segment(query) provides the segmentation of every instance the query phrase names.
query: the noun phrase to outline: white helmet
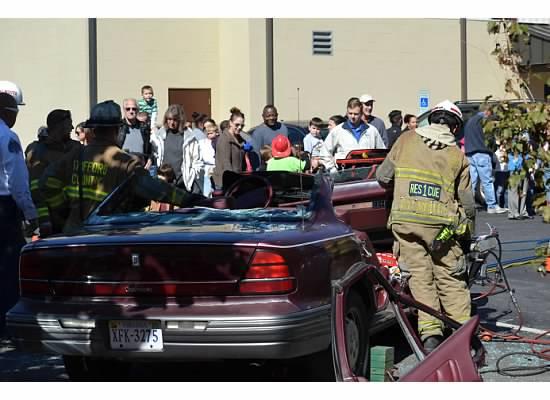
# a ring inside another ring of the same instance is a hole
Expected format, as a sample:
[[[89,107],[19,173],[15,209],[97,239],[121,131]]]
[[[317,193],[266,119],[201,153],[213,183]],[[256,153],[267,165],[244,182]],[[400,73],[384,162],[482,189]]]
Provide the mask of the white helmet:
[[[462,113],[458,106],[452,102],[448,100],[444,100],[434,106],[434,107],[430,112],[428,119],[431,124],[432,122],[439,123],[433,120],[439,120],[439,116],[443,114],[450,114],[456,121],[457,125],[462,126],[463,124],[463,118]]]
[[[23,101],[23,95],[21,89],[15,83],[8,81],[0,81],[0,92],[4,92],[9,94],[13,96],[15,99],[18,105],[26,105]]]

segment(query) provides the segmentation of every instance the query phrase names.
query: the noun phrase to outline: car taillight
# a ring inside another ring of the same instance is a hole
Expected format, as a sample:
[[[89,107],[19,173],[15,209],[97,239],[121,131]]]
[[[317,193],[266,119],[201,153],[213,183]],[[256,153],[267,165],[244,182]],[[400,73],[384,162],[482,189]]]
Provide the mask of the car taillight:
[[[20,284],[20,296],[47,296],[52,294],[47,275],[48,271],[47,267],[43,265],[40,265],[39,258],[36,253],[31,251],[23,253],[20,258],[19,268],[20,278],[19,276]]]
[[[279,294],[291,292],[295,289],[295,278],[291,276],[288,265],[283,257],[277,253],[265,251],[257,251],[254,255],[247,272],[239,284],[239,289],[241,294]]]

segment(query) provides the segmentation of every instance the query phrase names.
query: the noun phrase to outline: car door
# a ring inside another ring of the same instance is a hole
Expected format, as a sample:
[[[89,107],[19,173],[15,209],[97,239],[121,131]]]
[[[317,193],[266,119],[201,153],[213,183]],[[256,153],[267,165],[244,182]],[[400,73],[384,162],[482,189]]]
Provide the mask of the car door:
[[[415,352],[419,355],[420,362],[409,372],[398,380],[408,382],[470,382],[482,380],[478,372],[477,364],[472,355],[472,343],[475,343],[475,354],[479,357],[479,351],[483,352],[482,346],[476,336],[477,329],[479,324],[479,317],[475,316],[458,329],[435,350],[427,356],[419,353],[423,351],[417,347]],[[376,267],[364,264],[364,268],[354,268],[345,276],[341,279],[333,282],[332,289],[332,347],[335,376],[338,381],[367,381],[367,376],[359,376],[352,371],[349,365],[345,334],[345,319],[344,315],[346,294],[359,280],[368,278],[381,279],[380,273],[371,273]],[[409,324],[400,324],[405,336],[409,338],[415,336]],[[395,303],[396,292],[389,294],[391,301]],[[383,285],[390,291],[391,285]]]

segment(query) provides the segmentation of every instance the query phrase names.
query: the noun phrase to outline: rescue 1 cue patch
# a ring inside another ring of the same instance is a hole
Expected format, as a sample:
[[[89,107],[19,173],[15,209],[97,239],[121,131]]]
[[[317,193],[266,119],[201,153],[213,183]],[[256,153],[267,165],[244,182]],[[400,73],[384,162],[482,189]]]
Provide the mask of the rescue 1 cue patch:
[[[422,197],[435,200],[440,200],[441,192],[441,186],[433,184],[411,181],[409,184],[409,196],[418,197]]]

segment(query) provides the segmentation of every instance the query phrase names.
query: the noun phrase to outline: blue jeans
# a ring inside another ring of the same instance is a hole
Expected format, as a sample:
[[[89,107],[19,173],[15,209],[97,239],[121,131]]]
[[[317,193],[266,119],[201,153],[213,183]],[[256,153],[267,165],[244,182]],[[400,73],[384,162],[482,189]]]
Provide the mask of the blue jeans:
[[[479,180],[481,180],[481,187],[485,196],[485,200],[488,208],[496,208],[496,203],[493,178],[492,173],[492,164],[491,155],[484,153],[476,153],[470,156],[467,156],[470,164],[470,173],[473,193],[475,193],[475,189]]]

